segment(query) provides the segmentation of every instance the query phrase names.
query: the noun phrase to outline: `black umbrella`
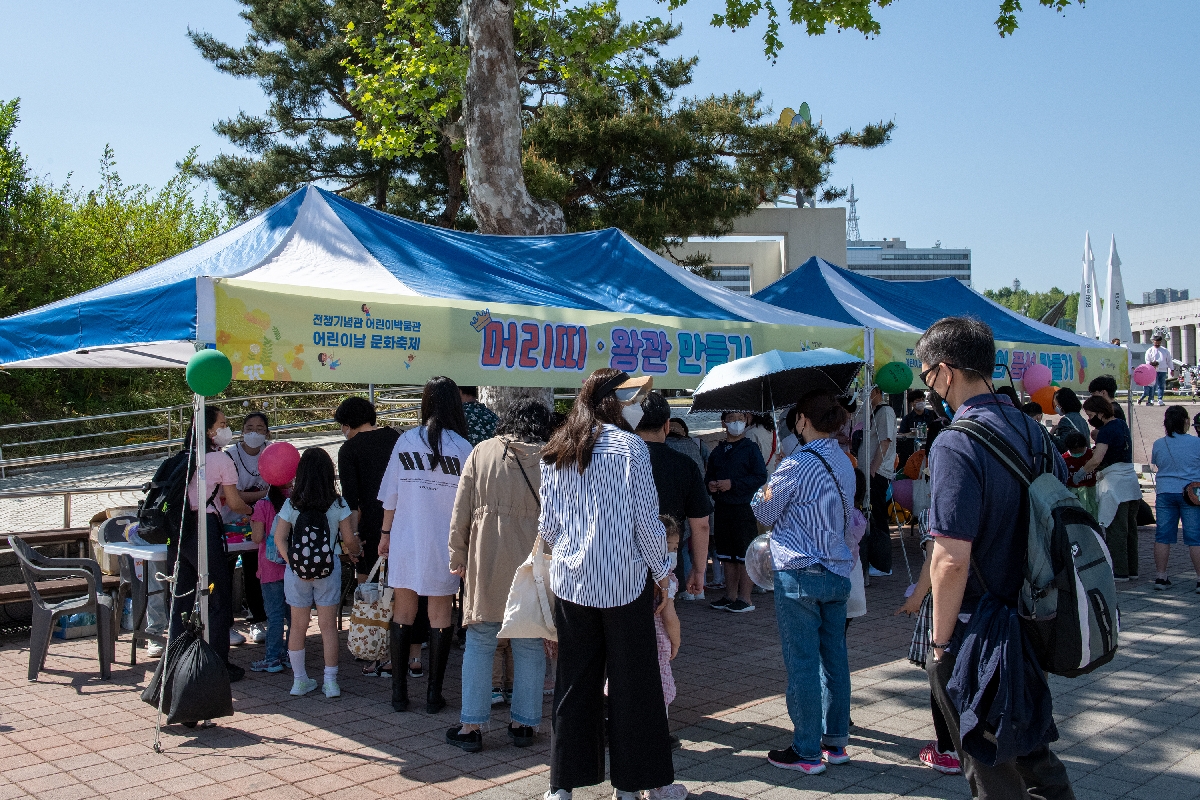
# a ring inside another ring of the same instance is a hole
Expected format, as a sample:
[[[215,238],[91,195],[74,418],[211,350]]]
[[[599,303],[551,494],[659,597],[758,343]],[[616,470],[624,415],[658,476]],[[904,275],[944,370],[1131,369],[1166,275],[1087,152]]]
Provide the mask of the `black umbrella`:
[[[809,392],[823,388],[840,396],[845,394],[865,363],[862,359],[832,348],[821,348],[802,352],[772,351],[736,360],[713,368],[694,393],[691,411],[732,411],[765,414],[794,405]]]

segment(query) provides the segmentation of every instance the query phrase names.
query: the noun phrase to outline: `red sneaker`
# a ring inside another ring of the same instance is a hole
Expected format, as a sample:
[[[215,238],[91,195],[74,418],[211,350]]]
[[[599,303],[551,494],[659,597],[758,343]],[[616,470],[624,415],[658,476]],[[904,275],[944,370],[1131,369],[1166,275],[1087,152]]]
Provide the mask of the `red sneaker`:
[[[954,775],[962,773],[960,761],[955,753],[943,753],[938,750],[936,742],[931,742],[920,751],[919,758],[922,763],[944,774]]]

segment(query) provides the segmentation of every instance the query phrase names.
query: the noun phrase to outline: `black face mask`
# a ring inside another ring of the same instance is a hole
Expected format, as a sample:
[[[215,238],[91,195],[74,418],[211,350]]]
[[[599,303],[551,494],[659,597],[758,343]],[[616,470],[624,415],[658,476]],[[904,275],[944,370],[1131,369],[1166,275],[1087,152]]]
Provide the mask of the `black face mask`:
[[[1098,429],[1102,427],[1104,423],[1099,417],[1089,417],[1089,424],[1094,428]]]

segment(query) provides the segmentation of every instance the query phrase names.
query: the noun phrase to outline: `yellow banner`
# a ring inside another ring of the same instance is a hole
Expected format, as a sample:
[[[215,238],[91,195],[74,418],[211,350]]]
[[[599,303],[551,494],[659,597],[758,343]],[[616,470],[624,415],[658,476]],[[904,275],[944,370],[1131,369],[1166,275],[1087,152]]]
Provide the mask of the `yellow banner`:
[[[1097,376],[1106,374],[1113,375],[1120,387],[1128,388],[1127,349],[1095,348],[1024,344],[997,340],[994,379],[1006,384],[1010,373],[1013,382],[1020,384],[1027,368],[1036,362],[1050,367],[1053,382],[1086,393],[1088,383]],[[894,361],[905,363],[913,370],[913,388],[922,388],[918,377],[921,367],[912,350],[921,334],[887,330],[875,330],[875,368]]]
[[[232,360],[235,380],[259,380],[393,384],[420,384],[436,375],[446,375],[465,385],[574,387],[595,369],[610,367],[654,377],[656,388],[693,389],[715,365],[774,349],[796,351],[828,346],[863,357],[863,328],[809,327],[615,313],[505,304],[472,304],[467,302],[413,297],[410,302],[398,302],[396,296],[331,290],[290,289],[231,278],[215,283],[217,347]]]

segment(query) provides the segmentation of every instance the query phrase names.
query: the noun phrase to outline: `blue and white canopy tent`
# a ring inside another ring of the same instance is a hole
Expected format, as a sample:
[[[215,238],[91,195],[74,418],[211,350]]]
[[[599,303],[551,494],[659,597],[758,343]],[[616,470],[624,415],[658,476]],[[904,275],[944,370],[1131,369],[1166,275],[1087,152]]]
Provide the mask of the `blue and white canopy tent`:
[[[868,342],[869,362],[877,367],[895,360],[920,370],[911,350],[922,332],[935,321],[946,316],[970,315],[991,325],[997,344],[996,380],[1006,377],[1004,364],[1015,380],[1020,381],[1028,364],[1046,363],[1058,384],[1082,390],[1094,375],[1109,373],[1120,379],[1128,373],[1125,349],[1043,324],[993,302],[952,278],[928,281],[892,282],[861,275],[814,257],[775,283],[756,293],[753,298],[786,309],[845,323],[863,325],[872,330]]]
[[[419,383],[436,374],[451,374],[466,384],[567,386],[597,367],[611,366],[655,376],[657,386],[691,388],[716,364],[771,349],[799,350],[827,345],[862,354],[865,330],[859,321],[828,321],[732,294],[660,257],[618,230],[535,237],[490,236],[442,229],[386,215],[312,186],[299,190],[256,217],[187,252],[96,289],[0,321],[0,363],[5,367],[182,367],[197,347],[216,346],[232,358],[236,379],[310,380],[371,383]]]

